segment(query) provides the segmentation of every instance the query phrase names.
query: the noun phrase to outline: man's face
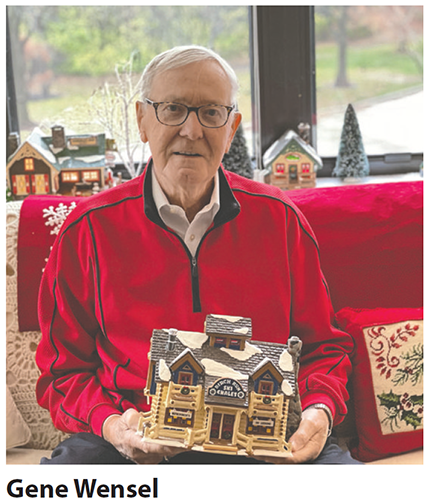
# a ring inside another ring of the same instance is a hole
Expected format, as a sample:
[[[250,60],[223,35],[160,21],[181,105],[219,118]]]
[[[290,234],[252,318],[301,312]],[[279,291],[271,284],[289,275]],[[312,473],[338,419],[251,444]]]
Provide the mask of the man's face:
[[[179,126],[167,126],[158,122],[154,108],[148,104],[137,103],[137,116],[140,135],[143,142],[149,142],[157,178],[162,187],[170,193],[170,188],[206,189],[211,183],[224,155],[228,150],[242,116],[233,110],[226,125],[220,128],[207,128],[201,125],[195,113],[191,112],[185,122]],[[195,107],[210,104],[231,105],[231,86],[227,76],[217,62],[210,60],[194,63],[175,69],[166,71],[156,76],[152,85],[151,95],[146,97],[155,102],[168,101]]]

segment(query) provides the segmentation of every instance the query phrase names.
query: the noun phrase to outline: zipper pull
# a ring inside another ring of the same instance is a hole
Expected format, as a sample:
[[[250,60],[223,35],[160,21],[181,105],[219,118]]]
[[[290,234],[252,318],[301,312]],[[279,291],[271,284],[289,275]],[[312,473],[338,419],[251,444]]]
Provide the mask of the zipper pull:
[[[191,261],[191,274],[192,290],[193,308],[193,312],[201,312],[201,307],[199,291],[199,277],[197,263],[197,258],[192,256]]]
[[[192,260],[192,274],[195,278],[197,275],[197,261],[195,257],[193,257]]]

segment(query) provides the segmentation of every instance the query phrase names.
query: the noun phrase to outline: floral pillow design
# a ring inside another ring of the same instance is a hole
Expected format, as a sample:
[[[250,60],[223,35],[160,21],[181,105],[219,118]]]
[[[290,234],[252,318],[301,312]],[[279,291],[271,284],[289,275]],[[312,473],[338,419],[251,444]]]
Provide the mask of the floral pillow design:
[[[335,315],[340,328],[351,335],[356,345],[354,352],[350,356],[353,365],[352,384],[352,399],[348,409],[353,408],[358,438],[358,442],[350,446],[352,454],[358,459],[366,462],[421,448],[423,444],[423,416],[424,412],[423,391],[423,308],[385,309],[362,309],[344,308]]]
[[[423,426],[423,321],[410,321],[386,325],[364,328],[365,337],[371,365],[374,388],[377,399],[377,410],[383,434],[414,430]]]

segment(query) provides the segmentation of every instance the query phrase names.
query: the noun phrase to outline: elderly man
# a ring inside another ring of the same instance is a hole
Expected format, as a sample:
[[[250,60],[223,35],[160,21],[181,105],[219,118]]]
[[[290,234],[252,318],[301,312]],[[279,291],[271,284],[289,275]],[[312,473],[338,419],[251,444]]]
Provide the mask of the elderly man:
[[[52,251],[42,282],[39,302],[42,337],[36,357],[42,373],[36,388],[40,405],[49,408],[56,428],[76,434],[56,448],[49,463],[157,463],[168,457],[174,462],[238,462],[238,456],[193,456],[179,450],[147,443],[136,432],[140,410],[149,410],[143,391],[148,366],[147,355],[153,328],[184,327],[191,331],[200,331],[206,315],[212,313],[252,317],[255,339],[285,343],[290,335],[298,335],[304,342],[299,385],[304,412],[300,427],[291,439],[293,455],[287,462],[352,462],[350,457],[326,441],[332,426],[340,422],[345,414],[346,382],[350,367],[348,355],[353,346],[351,339],[332,325],[332,311],[328,291],[319,265],[317,244],[308,223],[282,191],[225,172],[220,162],[228,150],[242,117],[235,106],[237,87],[236,75],[224,60],[208,49],[193,46],[172,49],[156,57],[144,71],[142,101],[137,103],[137,120],[142,141],[150,144],[152,157],[142,176],[82,202],[66,221]],[[240,462],[254,460],[241,457]]]

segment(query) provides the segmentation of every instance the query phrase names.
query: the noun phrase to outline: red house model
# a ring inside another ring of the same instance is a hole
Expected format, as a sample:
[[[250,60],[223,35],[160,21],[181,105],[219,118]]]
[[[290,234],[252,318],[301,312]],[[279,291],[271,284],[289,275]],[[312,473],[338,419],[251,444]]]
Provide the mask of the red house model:
[[[57,126],[52,128],[52,136],[44,136],[39,128],[34,129],[30,136],[26,139],[10,157],[7,164],[7,183],[15,199],[22,199],[31,194],[90,195],[95,184],[101,189],[104,185],[105,155],[105,134],[87,135],[74,135],[66,136],[63,127]]]

